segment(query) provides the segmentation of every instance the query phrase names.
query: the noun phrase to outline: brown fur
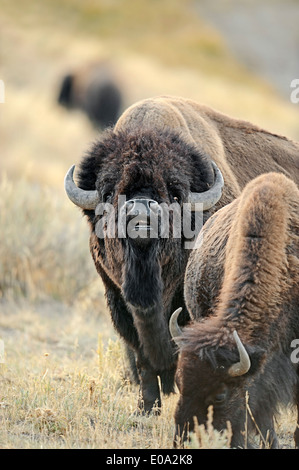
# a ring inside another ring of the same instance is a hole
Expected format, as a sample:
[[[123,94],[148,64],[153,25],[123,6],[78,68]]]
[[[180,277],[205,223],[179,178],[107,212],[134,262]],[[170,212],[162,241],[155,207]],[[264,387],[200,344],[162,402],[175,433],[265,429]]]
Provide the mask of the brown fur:
[[[207,221],[211,215],[238,197],[246,184],[261,173],[276,171],[289,176],[299,184],[299,144],[246,122],[231,118],[214,110],[183,98],[164,96],[141,101],[127,109],[119,119],[114,129],[105,133],[102,139],[94,144],[82,161],[78,178],[79,187],[86,190],[98,190],[99,195],[112,194],[109,199],[116,207],[118,194],[125,194],[128,199],[143,196],[161,203],[170,204],[179,194],[181,203],[187,202],[189,192],[203,192],[213,184],[214,178],[211,160],[215,161],[224,176],[223,196],[215,206],[203,214],[203,223]],[[184,273],[191,250],[185,249],[182,240],[172,238],[157,240],[141,250],[134,247],[130,240],[112,239],[99,239],[95,233],[95,211],[85,210],[91,229],[90,247],[96,267],[105,285],[107,301],[115,327],[126,343],[135,350],[145,411],[151,411],[154,402],[161,403],[157,376],[161,378],[162,389],[167,393],[173,390],[176,356],[168,331],[168,321],[173,309],[184,306],[180,319],[182,326],[189,321],[189,315],[184,305],[183,290]],[[217,273],[207,264],[200,269],[210,272],[212,282],[206,292],[202,288],[200,306],[209,305],[209,298],[214,296],[223,274],[220,267]],[[222,244],[227,235],[219,231],[218,243]],[[217,262],[218,254],[213,261]]]
[[[111,63],[107,60],[91,63],[83,66],[65,76],[61,83],[58,99],[58,102],[69,109],[79,109],[86,113],[86,114],[94,125],[102,129],[106,128],[115,124],[120,114],[122,105],[122,92]]]
[[[299,337],[298,309],[299,305],[299,192],[297,186],[282,174],[271,173],[260,176],[248,184],[238,199],[215,214],[207,223],[202,231],[202,243],[199,249],[193,251],[189,258],[185,279],[185,295],[187,308],[194,321],[191,326],[186,328],[183,334],[179,370],[182,398],[186,394],[187,380],[197,389],[204,384],[199,385],[196,376],[204,377],[203,370],[205,370],[207,383],[212,379],[208,377],[213,367],[207,365],[205,361],[194,361],[194,356],[202,359],[208,355],[212,357],[215,351],[219,355],[236,350],[232,334],[236,329],[244,345],[254,354],[258,348],[262,350],[256,371],[249,371],[244,377],[236,378],[214,376],[214,386],[217,390],[226,381],[230,383],[239,399],[252,384],[252,377],[246,379],[247,375],[253,373],[258,377],[265,370],[271,379],[275,378],[276,369],[271,362],[276,356],[290,364],[290,345],[292,340]],[[196,393],[186,406],[181,398],[176,414],[177,424],[181,426],[185,407],[189,408],[189,419],[204,398]],[[263,386],[259,383],[254,390],[253,405],[258,411],[255,417],[266,431],[269,423],[259,408],[259,401],[263,394]],[[294,402],[293,390],[284,390],[282,385],[280,396],[274,398],[269,415],[275,415],[277,402],[284,400],[288,392]],[[285,384],[290,383],[293,388],[294,377],[285,371]],[[228,407],[224,419],[234,421]],[[188,370],[186,379],[184,369],[187,365]],[[234,423],[237,428],[241,423]],[[215,418],[217,424],[217,411]]]
[[[211,108],[184,98],[167,96],[162,96],[141,101],[128,108],[122,115],[115,126],[115,130],[125,130],[129,132],[144,131],[154,129],[171,130],[179,134],[187,141],[199,148],[211,158],[221,169],[226,184],[221,202],[221,207],[236,197],[248,182],[260,174],[271,171],[281,172],[299,184],[299,143],[272,133],[248,122],[232,118]]]

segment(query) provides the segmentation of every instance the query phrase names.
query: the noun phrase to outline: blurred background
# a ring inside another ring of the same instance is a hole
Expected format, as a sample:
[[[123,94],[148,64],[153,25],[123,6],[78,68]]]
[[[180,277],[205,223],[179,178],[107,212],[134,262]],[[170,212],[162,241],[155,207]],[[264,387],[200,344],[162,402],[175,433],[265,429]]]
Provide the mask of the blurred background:
[[[125,108],[140,99],[161,94],[179,95],[196,100],[233,116],[251,121],[274,132],[299,140],[299,106],[290,102],[290,81],[299,77],[299,0],[221,0],[84,0],[23,0],[19,2],[0,0],[0,79],[5,83],[5,102],[0,104],[0,191],[0,300],[24,297],[31,301],[50,299],[69,304],[80,301],[89,308],[93,298],[101,297],[100,309],[105,309],[101,288],[88,251],[88,228],[79,211],[66,198],[63,187],[64,175],[71,164],[77,164],[94,139],[99,138],[106,126],[112,123]]]
[[[78,163],[94,139],[100,139],[103,131],[127,107],[138,100],[161,94],[179,95],[196,100],[233,116],[246,120],[299,141],[299,106],[290,102],[290,82],[299,76],[299,0],[24,0],[20,1],[0,0],[0,339],[5,347],[5,363],[0,365],[0,448],[109,447],[171,448],[173,412],[177,397],[170,397],[163,416],[154,422],[148,418],[138,426],[131,416],[136,406],[136,390],[130,390],[122,379],[127,377],[121,345],[112,328],[101,283],[89,252],[89,230],[80,210],[66,198],[63,186],[64,175],[70,166]],[[279,429],[285,447],[293,446],[292,436],[296,417],[285,414],[285,421]],[[1,93],[4,82],[4,98]]]

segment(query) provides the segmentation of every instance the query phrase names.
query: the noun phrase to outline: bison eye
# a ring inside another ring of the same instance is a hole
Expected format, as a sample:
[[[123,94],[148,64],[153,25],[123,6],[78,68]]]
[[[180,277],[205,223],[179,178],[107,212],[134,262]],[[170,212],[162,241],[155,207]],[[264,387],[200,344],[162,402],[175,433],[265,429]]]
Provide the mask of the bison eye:
[[[173,193],[172,196],[173,201],[178,203],[180,204],[182,200],[181,195],[177,193]]]
[[[114,193],[113,191],[103,191],[102,194],[102,198],[103,202],[110,202],[112,200]]]
[[[215,395],[213,400],[215,405],[220,404],[222,404],[226,399],[227,395],[227,391],[224,391],[220,393],[216,395]]]

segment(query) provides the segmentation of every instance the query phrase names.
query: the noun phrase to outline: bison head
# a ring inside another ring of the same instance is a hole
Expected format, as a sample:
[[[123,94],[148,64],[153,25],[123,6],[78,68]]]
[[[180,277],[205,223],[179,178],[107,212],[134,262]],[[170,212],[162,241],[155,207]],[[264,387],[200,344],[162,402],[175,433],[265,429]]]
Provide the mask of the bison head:
[[[179,308],[172,316],[169,323],[170,332],[180,349],[176,379],[180,394],[175,414],[176,431],[175,436],[175,442],[186,440],[189,432],[194,431],[194,416],[200,424],[206,425],[208,406],[213,406],[213,427],[220,431],[227,428],[227,422],[230,421],[233,434],[231,443],[232,447],[253,447],[252,433],[258,434],[263,444],[268,446],[277,447],[277,440],[273,426],[273,417],[277,411],[278,403],[288,403],[291,398],[296,380],[296,373],[293,369],[288,357],[280,351],[279,353],[268,353],[258,345],[248,344],[243,344],[236,331],[231,333],[224,325],[216,325],[209,319],[191,324],[182,331],[178,326],[176,319],[180,312]]]
[[[222,194],[223,180],[221,173],[215,164],[205,155],[189,145],[176,135],[162,132],[139,136],[131,135],[127,136],[119,132],[117,134],[113,133],[102,142],[97,143],[91,151],[88,165],[83,165],[83,174],[79,175],[82,185],[88,184],[88,190],[83,190],[76,186],[73,180],[74,164],[69,170],[65,179],[65,188],[68,196],[72,202],[83,209],[95,209],[97,205],[111,195],[111,187],[115,195],[116,184],[122,180],[122,176],[126,177],[128,172],[135,167],[130,179],[135,180],[132,187],[129,181],[130,192],[139,192],[145,177],[147,186],[155,187],[162,176],[164,195],[157,195],[159,199],[168,202],[182,196],[185,201],[191,204],[193,210],[198,210],[196,204],[201,204],[200,210],[209,210],[217,203]],[[144,178],[140,181],[136,181],[136,165]],[[111,175],[111,171],[115,162],[120,165],[116,174]],[[128,148],[116,145],[124,140],[127,144]],[[99,177],[105,174],[105,170],[108,171],[108,177]],[[85,181],[87,169],[89,182]],[[94,157],[97,167],[91,163]],[[146,172],[147,167],[151,167],[149,173]],[[147,192],[144,186],[142,191]],[[123,176],[121,170],[125,170]]]
[[[151,306],[157,302],[162,292],[161,269],[172,260],[178,271],[181,267],[182,237],[173,237],[174,211],[170,211],[169,224],[169,236],[161,237],[159,230],[161,223],[161,206],[181,208],[187,202],[191,210],[191,226],[195,211],[198,207],[206,213],[220,200],[223,183],[222,174],[207,156],[178,136],[166,131],[130,134],[126,132],[117,132],[109,131],[101,142],[96,142],[79,167],[78,187],[73,180],[74,166],[70,169],[65,178],[65,188],[68,196],[74,204],[82,208],[88,217],[94,234],[98,237],[102,252],[105,250],[104,262],[112,274],[114,282],[121,288],[126,300],[133,305],[143,307]],[[183,222],[180,218],[180,235]],[[103,236],[99,236],[99,226]]]

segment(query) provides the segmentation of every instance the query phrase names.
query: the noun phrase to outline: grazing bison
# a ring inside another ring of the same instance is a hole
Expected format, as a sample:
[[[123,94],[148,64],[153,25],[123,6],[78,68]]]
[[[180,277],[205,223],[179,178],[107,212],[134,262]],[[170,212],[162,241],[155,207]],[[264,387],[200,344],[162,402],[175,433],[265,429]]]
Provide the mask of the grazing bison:
[[[163,393],[173,392],[176,363],[176,352],[168,330],[168,322],[172,312],[183,304],[180,321],[183,326],[190,318],[184,305],[183,288],[184,273],[190,251],[185,244],[187,236],[179,223],[173,224],[174,213],[169,212],[169,226],[179,230],[182,236],[152,237],[153,228],[149,219],[163,204],[184,207],[189,200],[192,211],[192,227],[196,225],[197,208],[203,209],[203,223],[216,211],[236,198],[247,182],[261,173],[273,170],[292,176],[299,181],[299,145],[285,138],[272,134],[249,123],[236,120],[186,99],[170,97],[159,97],[142,101],[130,107],[119,119],[113,131],[109,129],[101,141],[97,141],[83,159],[79,168],[77,186],[73,179],[74,166],[69,171],[65,179],[65,188],[72,202],[83,209],[91,228],[90,247],[96,268],[104,283],[107,301],[115,327],[128,346],[134,350],[140,380],[141,394],[145,411],[150,411],[155,403],[160,407],[159,375]],[[98,236],[97,229],[102,223],[103,232],[113,234],[115,227],[125,212],[128,226],[138,212],[142,220],[128,238],[117,232],[115,236]],[[115,214],[109,210],[109,215],[103,213],[101,206],[106,203],[115,209]]]
[[[104,62],[91,64],[80,69],[71,74],[67,74],[63,79],[61,85],[58,98],[58,103],[70,109],[80,109],[86,113],[90,120],[96,127],[105,128],[114,125],[119,117],[122,104],[122,94],[119,86],[114,77],[110,67]]]
[[[187,429],[192,430],[194,416],[201,425],[206,422],[208,406],[214,407],[213,424],[217,430],[226,429],[227,420],[231,422],[233,434],[232,446],[251,446],[250,441],[244,443],[246,412],[245,393],[249,395],[249,406],[255,422],[248,417],[248,434],[259,429],[263,440],[274,447],[279,446],[273,427],[273,420],[281,404],[296,404],[299,412],[299,366],[291,361],[292,341],[299,337],[299,193],[296,184],[282,174],[270,173],[258,177],[247,185],[240,197],[211,217],[202,230],[200,248],[192,251],[187,265],[185,279],[185,302],[193,321],[180,332],[175,321],[180,309],[171,317],[170,328],[180,348],[177,376],[180,396],[175,415],[176,435],[185,438]],[[299,431],[298,426],[294,434],[296,446],[299,447]]]

